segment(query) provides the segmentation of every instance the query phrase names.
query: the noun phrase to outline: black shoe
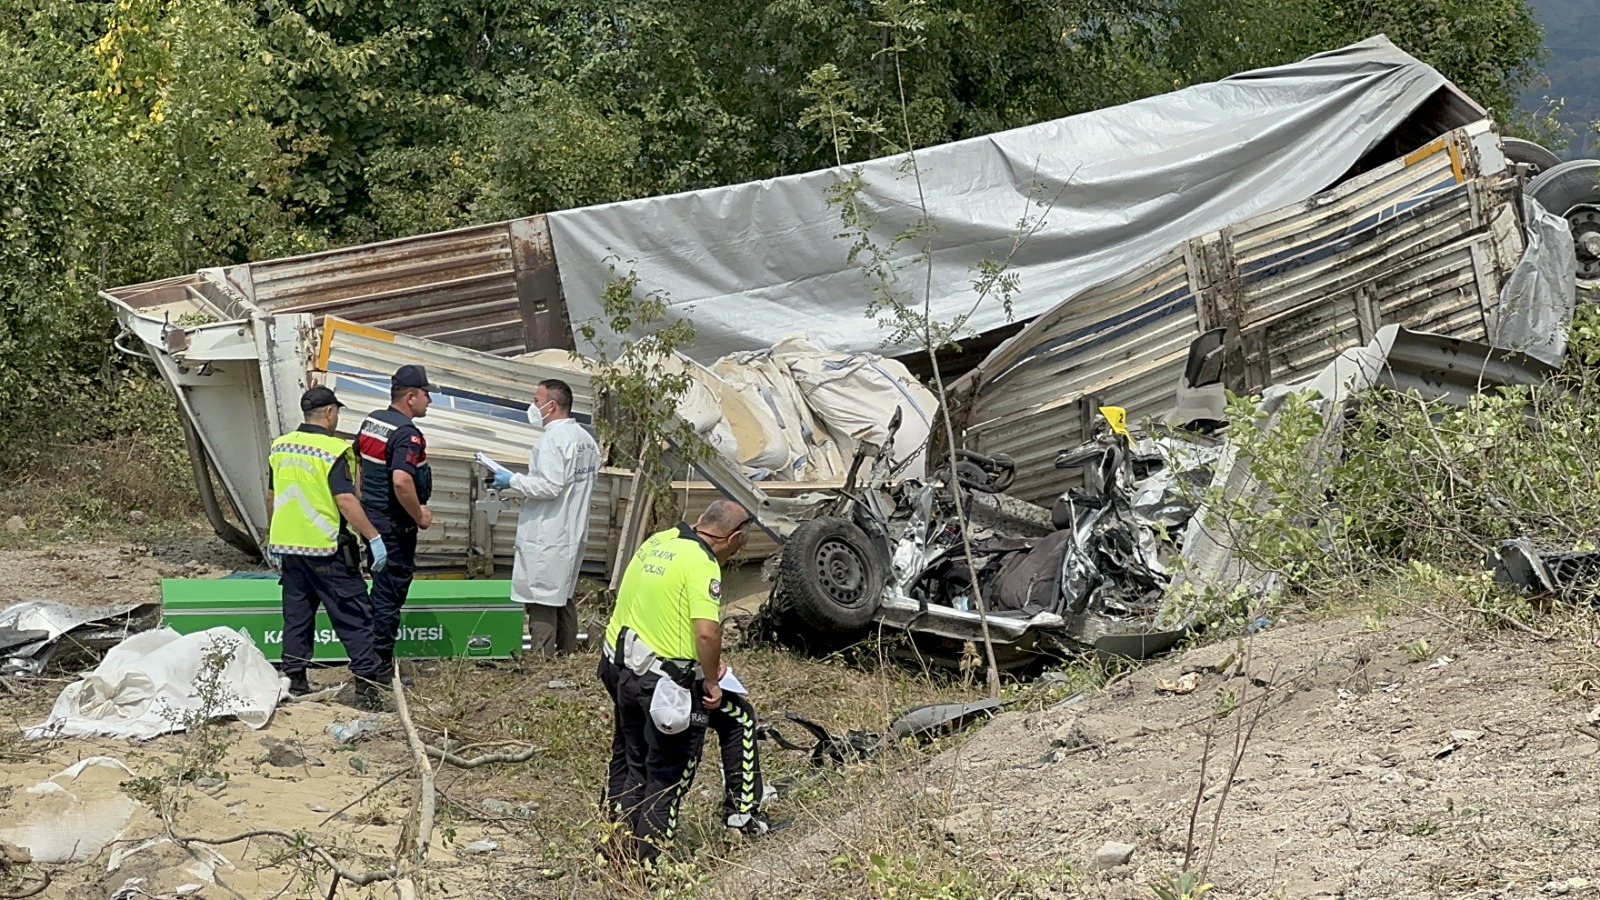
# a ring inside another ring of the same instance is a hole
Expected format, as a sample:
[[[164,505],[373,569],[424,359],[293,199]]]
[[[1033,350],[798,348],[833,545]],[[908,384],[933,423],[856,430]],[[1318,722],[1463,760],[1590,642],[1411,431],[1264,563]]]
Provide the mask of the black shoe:
[[[392,648],[387,651],[378,651],[378,655],[381,665],[379,680],[381,684],[388,686],[396,671],[394,654]],[[403,660],[399,667],[399,675],[402,686],[411,687],[414,683],[414,675],[410,670],[410,666]]]
[[[755,837],[782,830],[788,827],[790,823],[770,820],[760,812],[746,814],[738,813],[727,815],[726,824],[729,829],[739,832],[747,837]]]
[[[307,676],[304,671],[288,674],[289,686],[288,691],[290,696],[298,697],[310,694],[312,690],[308,682]]]
[[[391,711],[390,701],[387,693],[375,682],[364,677],[357,676],[355,680],[355,696],[352,704],[355,708],[369,712],[387,712]]]

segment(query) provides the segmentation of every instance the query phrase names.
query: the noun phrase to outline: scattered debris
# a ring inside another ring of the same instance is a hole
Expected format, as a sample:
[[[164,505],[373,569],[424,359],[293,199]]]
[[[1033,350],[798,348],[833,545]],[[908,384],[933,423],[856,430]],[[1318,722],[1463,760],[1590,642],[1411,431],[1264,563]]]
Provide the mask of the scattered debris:
[[[1107,840],[1093,856],[1093,865],[1096,870],[1103,871],[1129,864],[1136,849],[1133,845]]]
[[[1177,680],[1159,679],[1156,690],[1161,693],[1167,693],[1181,695],[1192,693],[1197,689],[1200,683],[1200,674],[1196,672],[1191,672],[1180,676]]]
[[[11,534],[19,534],[27,530],[27,526],[25,520],[19,515],[14,515],[7,520],[6,525],[7,532]]]
[[[73,606],[41,600],[27,600],[11,604],[0,612],[0,675],[39,675],[65,646],[95,652],[107,650],[131,634],[145,630],[154,625],[161,607],[153,603],[134,603],[106,606]]]
[[[480,801],[480,807],[486,812],[492,815],[509,818],[530,819],[535,816],[535,807],[525,804],[513,804],[498,799],[488,798]]]
[[[385,721],[381,715],[364,715],[346,722],[334,723],[327,726],[326,733],[340,744],[354,744],[378,734],[384,729]]]
[[[1051,738],[1051,746],[1072,750],[1093,745],[1097,742],[1096,738],[1082,723],[1080,719],[1075,718],[1053,731]]]
[[[326,765],[321,759],[304,751],[296,742],[284,741],[269,737],[261,739],[260,744],[268,750],[268,754],[256,760],[281,768],[295,768],[305,766],[321,766]]]
[[[495,841],[485,839],[481,839],[470,842],[461,848],[461,854],[471,856],[478,855],[486,855],[494,852],[500,848]]]
[[[1539,593],[1565,595],[1583,592],[1591,595],[1600,580],[1600,551],[1540,553],[1529,538],[1524,536],[1502,542],[1485,562],[1497,581]]]
[[[547,683],[546,687],[550,690],[572,690],[576,685],[570,681],[557,679]]]
[[[997,699],[985,699],[971,702],[924,705],[908,711],[895,719],[889,727],[888,738],[901,739],[914,736],[927,739],[957,731],[978,720],[986,720],[1004,705],[1004,701]]]
[[[1476,730],[1462,729],[1458,729],[1450,731],[1449,736],[1452,741],[1463,743],[1475,741],[1483,737],[1484,732]]]
[[[148,524],[150,520],[148,515],[142,511],[138,510],[132,510],[127,515],[128,523],[134,526],[143,526]]]

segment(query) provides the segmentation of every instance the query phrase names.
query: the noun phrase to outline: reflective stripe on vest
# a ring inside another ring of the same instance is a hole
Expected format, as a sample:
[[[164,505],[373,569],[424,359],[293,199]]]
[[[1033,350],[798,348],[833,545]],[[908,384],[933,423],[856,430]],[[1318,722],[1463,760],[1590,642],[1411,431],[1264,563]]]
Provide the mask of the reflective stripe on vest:
[[[353,454],[349,442],[334,436],[295,431],[281,437],[272,444],[269,460],[273,476],[274,508],[269,530],[268,549],[281,555],[330,556],[337,552],[341,516],[328,482],[328,476],[335,462],[344,454],[354,466]]]

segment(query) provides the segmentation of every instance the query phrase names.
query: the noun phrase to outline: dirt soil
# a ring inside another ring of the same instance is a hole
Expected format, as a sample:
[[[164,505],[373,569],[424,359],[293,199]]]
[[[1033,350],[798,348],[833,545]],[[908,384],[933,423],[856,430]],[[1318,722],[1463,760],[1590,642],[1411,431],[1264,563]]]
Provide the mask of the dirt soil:
[[[261,568],[235,549],[208,535],[138,543],[46,544],[34,549],[0,551],[0,608],[21,600],[45,600],[71,605],[159,602],[161,578],[216,577],[230,572]]]
[[[1250,639],[1244,676],[1235,665],[1216,671],[1238,649],[1231,644],[1198,649],[1141,670],[1092,695],[1040,712],[1006,714],[925,767],[924,778],[946,814],[932,829],[947,851],[1003,865],[1054,866],[1063,874],[1035,896],[1152,897],[1152,883],[1182,871],[1192,810],[1206,765],[1204,797],[1197,816],[1195,868],[1205,857],[1235,744],[1235,726],[1261,713],[1228,792],[1208,877],[1219,897],[1351,898],[1596,896],[1600,881],[1600,810],[1593,801],[1600,778],[1600,709],[1573,689],[1600,672],[1573,673],[1573,637],[1547,643],[1510,631],[1482,641],[1462,640],[1435,618],[1420,618],[1366,631],[1358,619],[1272,627]],[[791,849],[772,852],[723,886],[723,895],[758,897],[810,880],[842,852],[865,842],[861,821],[814,833]],[[1108,840],[1133,846],[1131,861],[1097,874],[1091,860]],[[1204,722],[1227,694],[1243,704],[1215,728],[1208,762]],[[1199,684],[1187,695],[1164,691],[1190,672]]]
[[[1366,623],[1354,618],[1276,625],[1250,638],[1242,658],[1233,643],[1187,651],[1043,711],[1007,713],[885,788],[919,797],[917,822],[894,822],[899,850],[970,860],[984,872],[1030,869],[1033,897],[1150,898],[1153,884],[1182,870],[1194,799],[1205,783],[1194,834],[1196,868],[1207,854],[1239,727],[1255,724],[1230,785],[1208,874],[1216,897],[1600,897],[1600,810],[1592,801],[1600,775],[1600,711],[1584,693],[1600,682],[1591,636],[1540,640],[1512,630],[1470,638],[1434,617]],[[561,668],[424,678],[418,689],[419,723],[457,721],[467,712],[483,723],[467,740],[520,739],[579,760],[576,764],[445,773],[442,824],[430,853],[433,896],[599,896],[605,888],[578,877],[574,854],[592,835],[547,833],[542,811],[591,806],[604,760],[579,757],[607,732],[587,658]],[[129,815],[120,843],[58,866],[44,898],[105,898],[134,879],[151,896],[207,881],[196,897],[325,896],[327,877],[313,885],[276,839],[262,838],[215,848],[221,859],[160,842],[160,821],[139,798],[139,779],[161,779],[188,751],[180,734],[137,745],[109,740],[22,742],[13,734],[0,744],[0,833],[42,819]],[[409,764],[394,716],[384,717],[386,735],[350,747],[334,741],[325,728],[358,715],[337,701],[286,704],[260,732],[230,721],[226,780],[190,790],[183,830],[216,838],[251,829],[302,830],[341,853],[349,869],[382,866],[393,857],[414,780],[382,781]],[[159,577],[215,574],[245,566],[216,541],[197,538],[192,546],[85,545],[0,552],[0,604],[27,597],[93,603],[159,598]],[[824,896],[841,860],[885,837],[883,817],[897,806],[887,797],[843,816],[820,820],[792,802],[775,813],[796,823],[782,837],[724,851],[735,864],[717,867],[697,895],[759,898]],[[819,694],[845,695],[849,667],[832,664],[816,672],[838,680],[774,689],[771,708],[811,708]],[[3,703],[19,726],[40,722],[66,678],[30,682],[30,695]],[[133,773],[93,766],[75,781],[58,777],[67,766],[97,754],[116,758]],[[1108,840],[1133,846],[1130,861],[1099,872],[1091,861]],[[282,742],[312,760],[281,765],[263,740]],[[775,686],[785,671],[757,655],[753,673]],[[1208,760],[1205,723],[1220,704],[1236,708],[1214,728]],[[53,776],[73,797],[28,792]],[[114,850],[135,847],[154,839],[108,871]],[[332,684],[345,671],[316,671],[313,682]],[[695,807],[713,808],[712,785],[705,785]],[[920,889],[881,890],[881,896],[922,896]]]

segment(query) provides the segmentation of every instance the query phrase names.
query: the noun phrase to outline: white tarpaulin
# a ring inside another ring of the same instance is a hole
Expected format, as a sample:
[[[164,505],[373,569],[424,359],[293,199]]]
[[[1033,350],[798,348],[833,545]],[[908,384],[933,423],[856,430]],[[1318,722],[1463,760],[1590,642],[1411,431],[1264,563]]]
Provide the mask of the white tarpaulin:
[[[903,419],[895,438],[895,463],[911,460],[901,472],[904,477],[920,479],[925,476],[926,443],[938,405],[936,396],[912,376],[903,364],[871,354],[829,353],[802,339],[789,337],[772,348],[771,355],[787,367],[809,406],[839,441],[847,441],[849,455],[863,441],[881,445],[888,437],[887,425],[898,408]]]
[[[1577,292],[1577,259],[1574,240],[1569,224],[1564,217],[1547,211],[1530,196],[1523,196],[1523,205],[1527,236],[1524,254],[1506,280],[1501,293],[1501,305],[1491,336],[1493,345],[1524,352],[1550,365],[1560,365],[1566,345],[1568,323],[1572,318]]]
[[[185,718],[209,705],[213,717],[233,716],[253,729],[264,728],[286,690],[286,683],[252,641],[236,631],[222,626],[184,636],[167,627],[136,634],[110,650],[94,670],[63,690],[53,707],[48,721],[25,732],[29,740],[94,734],[144,740],[184,728]],[[214,652],[221,663],[217,681],[220,686],[209,699],[199,696],[196,686]]]
[[[1035,199],[1059,198],[1041,226],[1018,252],[1010,270],[1021,279],[1013,313],[1018,321],[1036,316],[1083,289],[1120,275],[1185,240],[1251,216],[1306,199],[1331,185],[1447,81],[1435,70],[1378,37],[1340,50],[1108,109],[926,149],[916,155],[935,236],[932,317],[948,324],[975,307],[974,264],[1007,256],[1016,225]],[[691,354],[706,364],[728,353],[766,348],[797,329],[830,350],[902,352],[907,346],[881,347],[887,332],[864,316],[871,292],[860,270],[848,265],[838,212],[827,204],[827,193],[849,170],[837,168],[757,182],[552,213],[548,217],[573,330],[599,315],[610,255],[617,255],[647,289],[665,291],[677,312],[691,316],[698,333]],[[862,163],[864,213],[879,218],[874,239],[882,246],[917,220],[916,183],[900,171],[902,156]],[[977,333],[1008,324],[999,302],[981,304],[966,325]],[[904,284],[920,303],[924,270]],[[921,250],[910,242],[899,247],[904,262]]]

